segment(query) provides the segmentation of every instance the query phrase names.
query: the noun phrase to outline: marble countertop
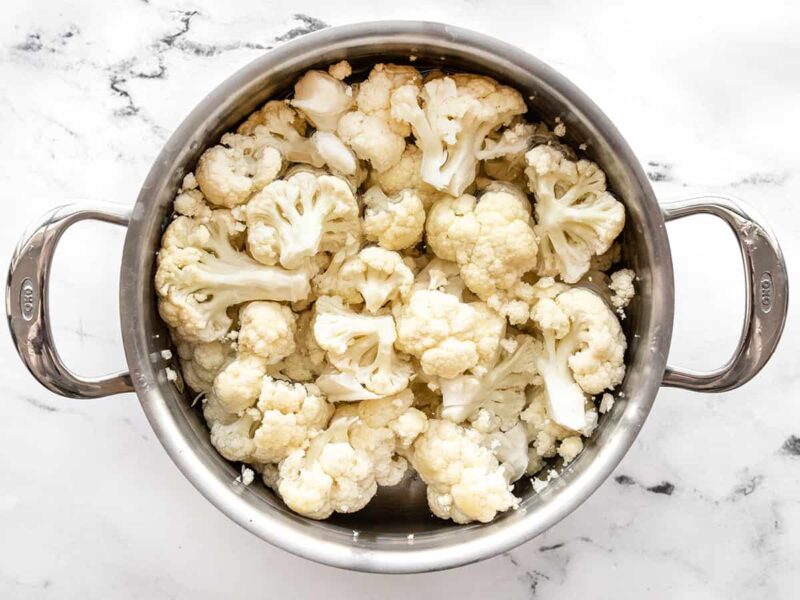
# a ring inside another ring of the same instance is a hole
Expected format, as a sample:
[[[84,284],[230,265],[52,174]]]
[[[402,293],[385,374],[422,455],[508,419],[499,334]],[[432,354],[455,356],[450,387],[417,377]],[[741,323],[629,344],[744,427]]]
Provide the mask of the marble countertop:
[[[0,424],[0,598],[386,598],[576,598],[785,598],[794,596],[800,580],[800,416],[798,404],[800,333],[794,296],[783,344],[762,374],[744,388],[713,397],[664,388],[640,436],[612,478],[578,510],[541,537],[503,556],[454,571],[414,576],[381,576],[352,573],[312,564],[267,545],[229,521],[189,485],[161,449],[133,394],[93,401],[64,400],[45,391],[25,372],[7,336],[0,342],[3,418]],[[166,139],[195,103],[230,73],[279,42],[319,28],[363,20],[409,17],[408,4],[383,0],[319,1],[108,0],[7,0],[0,29],[0,193],[6,216],[0,220],[0,263],[6,264],[25,225],[53,206],[83,197],[132,204],[151,163]],[[448,0],[413,6],[414,18],[445,21],[497,36],[544,59],[583,88],[616,123],[643,162],[661,199],[710,190],[734,194],[753,204],[773,225],[786,253],[791,278],[800,277],[800,163],[796,144],[800,137],[800,9],[779,0],[751,4],[681,0],[653,5],[634,1],[504,2]],[[721,223],[699,217],[668,226],[675,259],[677,310],[671,362],[703,369],[722,364],[734,347],[743,313],[741,264],[733,239]],[[53,293],[57,344],[73,369],[86,374],[115,370],[124,365],[115,302],[123,230],[83,223],[66,235],[54,265]]]

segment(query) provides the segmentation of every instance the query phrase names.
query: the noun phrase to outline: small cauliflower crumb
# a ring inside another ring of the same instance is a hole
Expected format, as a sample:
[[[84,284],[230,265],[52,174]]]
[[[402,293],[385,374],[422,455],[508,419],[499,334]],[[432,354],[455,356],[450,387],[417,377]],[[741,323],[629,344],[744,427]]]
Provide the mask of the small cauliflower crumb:
[[[563,440],[558,449],[558,453],[563,459],[565,465],[573,461],[582,450],[583,448],[583,443],[580,436],[572,436]]]
[[[630,269],[622,269],[610,275],[610,282],[607,286],[612,293],[611,303],[618,312],[623,309],[626,308],[635,295],[635,288],[633,283],[635,276],[635,272]]]
[[[176,371],[169,367],[166,367],[165,370],[164,369],[167,380],[171,382],[176,382],[178,379],[178,375]]]
[[[600,414],[605,414],[611,410],[614,404],[614,399],[612,394],[608,393],[604,393],[602,397],[600,402],[599,409]]]
[[[555,118],[556,124],[553,130],[554,134],[559,137],[564,137],[566,134],[566,126],[563,122],[559,116]]]
[[[246,466],[247,465],[242,465],[241,474],[237,477],[235,481],[245,486],[248,486],[254,481],[255,475],[254,471]]]
[[[172,351],[168,349],[163,349],[160,353],[163,359],[167,360],[171,360],[173,356]]]
[[[343,60],[339,62],[332,65],[328,68],[328,73],[333,77],[338,80],[343,80],[348,77],[352,74],[352,68],[348,61]]]

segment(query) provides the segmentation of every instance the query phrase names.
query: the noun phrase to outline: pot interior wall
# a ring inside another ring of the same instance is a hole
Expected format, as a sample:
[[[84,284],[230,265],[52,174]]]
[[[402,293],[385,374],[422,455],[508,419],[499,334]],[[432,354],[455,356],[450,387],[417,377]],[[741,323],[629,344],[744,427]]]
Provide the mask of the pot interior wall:
[[[660,252],[652,237],[664,237],[663,222],[640,168],[626,146],[596,124],[605,120],[590,104],[581,111],[569,105],[564,94],[579,93],[545,67],[530,69],[530,59],[519,52],[501,59],[480,48],[459,48],[456,40],[437,45],[422,37],[416,44],[413,35],[404,35],[400,42],[381,37],[379,51],[370,39],[329,43],[327,51],[295,53],[265,70],[257,61],[235,76],[239,92],[213,93],[177,131],[159,159],[140,196],[125,253],[139,254],[134,266],[123,272],[123,294],[133,294],[139,303],[135,322],[125,318],[129,336],[136,338],[129,353],[151,357],[136,375],[143,404],[159,437],[181,435],[180,445],[168,449],[180,465],[180,448],[192,448],[210,475],[260,513],[269,512],[299,533],[314,528],[314,535],[327,542],[401,551],[439,548],[463,539],[467,529],[475,539],[520,526],[534,514],[540,514],[540,529],[564,516],[558,504],[576,504],[589,495],[597,483],[589,471],[610,470],[627,450],[651,405],[662,374],[671,326],[671,276],[660,276],[655,263],[670,260]],[[623,237],[623,265],[633,267],[639,276],[636,296],[623,323],[629,342],[629,371],[613,410],[601,418],[599,430],[587,443],[584,452],[544,492],[534,495],[527,476],[516,486],[523,499],[521,509],[502,515],[491,525],[456,526],[432,517],[426,505],[424,485],[412,478],[395,488],[383,488],[367,509],[353,515],[338,515],[324,522],[311,522],[288,511],[271,491],[258,482],[245,489],[234,482],[239,468],[225,461],[210,445],[207,428],[189,393],[180,394],[165,378],[159,352],[169,346],[169,335],[158,316],[152,281],[154,257],[164,225],[168,222],[174,196],[184,174],[192,170],[200,153],[269,98],[285,96],[300,72],[346,58],[361,72],[378,62],[406,62],[413,53],[416,67],[485,73],[519,89],[529,101],[529,119],[542,119],[552,127],[557,116],[567,124],[567,142],[575,147],[587,142],[586,155],[606,169],[611,189],[627,206],[628,221]],[[653,316],[669,313],[669,322],[655,323]]]

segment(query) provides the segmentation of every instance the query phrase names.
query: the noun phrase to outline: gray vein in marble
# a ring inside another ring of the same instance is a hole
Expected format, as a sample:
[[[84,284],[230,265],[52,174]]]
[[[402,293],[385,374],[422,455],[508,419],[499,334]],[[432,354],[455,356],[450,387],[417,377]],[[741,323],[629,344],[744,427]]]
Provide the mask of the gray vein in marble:
[[[672,169],[672,165],[669,163],[657,161],[647,161],[647,168],[646,172],[649,179],[654,182],[668,182],[673,181]]]
[[[794,435],[790,435],[784,442],[781,448],[782,453],[794,456],[800,456],[800,437]]]
[[[137,116],[144,119],[158,135],[164,136],[165,132],[157,125],[142,115],[141,108],[126,87],[128,81],[136,79],[164,79],[169,75],[166,63],[166,53],[173,50],[201,57],[209,57],[240,49],[255,50],[268,50],[274,47],[274,43],[293,39],[301,35],[328,27],[324,21],[304,14],[296,14],[292,17],[301,23],[268,43],[252,42],[240,42],[221,44],[212,44],[200,42],[189,38],[194,20],[203,16],[197,9],[187,11],[173,11],[179,17],[175,31],[164,35],[150,46],[149,50],[157,62],[156,68],[149,71],[136,70],[138,59],[126,59],[111,66],[109,70],[109,86],[113,93],[123,99],[125,105],[114,113],[121,117]]]
[[[653,493],[658,494],[668,495],[669,496],[673,494],[675,487],[673,483],[666,481],[665,481],[653,486],[647,487],[646,490]]]
[[[632,477],[622,474],[614,477],[614,481],[618,484],[624,486],[637,486],[651,493],[671,496],[675,490],[675,485],[668,481],[663,481],[655,485],[650,486],[646,486],[639,484]]]
[[[789,176],[788,173],[753,173],[731,184],[732,187],[736,187],[754,185],[768,185],[779,186],[784,184],[787,180]]]
[[[525,584],[529,590],[532,598],[536,595],[539,584],[543,581],[547,581],[552,580],[550,576],[538,570],[523,567],[511,552],[503,554],[515,568],[521,571],[521,573],[518,577],[519,581]]]
[[[763,482],[764,478],[762,475],[756,475],[751,477],[741,484],[736,487],[731,495],[730,499],[735,500],[739,497],[743,497],[748,496],[754,492],[759,485]]]

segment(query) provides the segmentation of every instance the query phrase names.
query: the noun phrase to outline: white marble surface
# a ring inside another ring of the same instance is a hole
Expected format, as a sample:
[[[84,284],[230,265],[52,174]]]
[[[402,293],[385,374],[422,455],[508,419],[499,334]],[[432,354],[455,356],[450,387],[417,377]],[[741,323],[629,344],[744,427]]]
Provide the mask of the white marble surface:
[[[571,516],[544,535],[502,557],[449,572],[416,576],[363,575],[317,566],[270,547],[228,521],[187,483],[163,452],[132,395],[84,402],[57,398],[35,384],[16,357],[7,336],[0,344],[3,416],[0,422],[0,598],[399,598],[576,598],[768,598],[795,597],[800,578],[800,439],[798,321],[791,313],[783,344],[764,372],[743,389],[713,397],[663,389],[640,437],[611,480]],[[543,58],[576,82],[611,116],[646,165],[661,198],[708,190],[735,193],[750,202],[772,222],[789,260],[790,277],[800,276],[800,168],[797,145],[800,135],[800,12],[787,1],[642,3],[634,1],[506,2],[451,0],[420,6],[388,0],[297,1],[5,0],[0,30],[0,200],[7,211],[0,221],[0,262],[5,265],[24,226],[45,210],[75,198],[94,198],[130,204],[164,140],[196,102],[230,73],[276,43],[310,29],[368,19],[412,17],[446,21],[498,36]],[[742,313],[742,279],[734,243],[721,224],[701,218],[669,227],[674,248],[678,297],[673,362],[709,368],[724,360],[734,344]],[[97,374],[123,365],[115,305],[122,232],[110,226],[81,225],[67,235],[55,267],[54,292],[59,347],[76,371]]]

